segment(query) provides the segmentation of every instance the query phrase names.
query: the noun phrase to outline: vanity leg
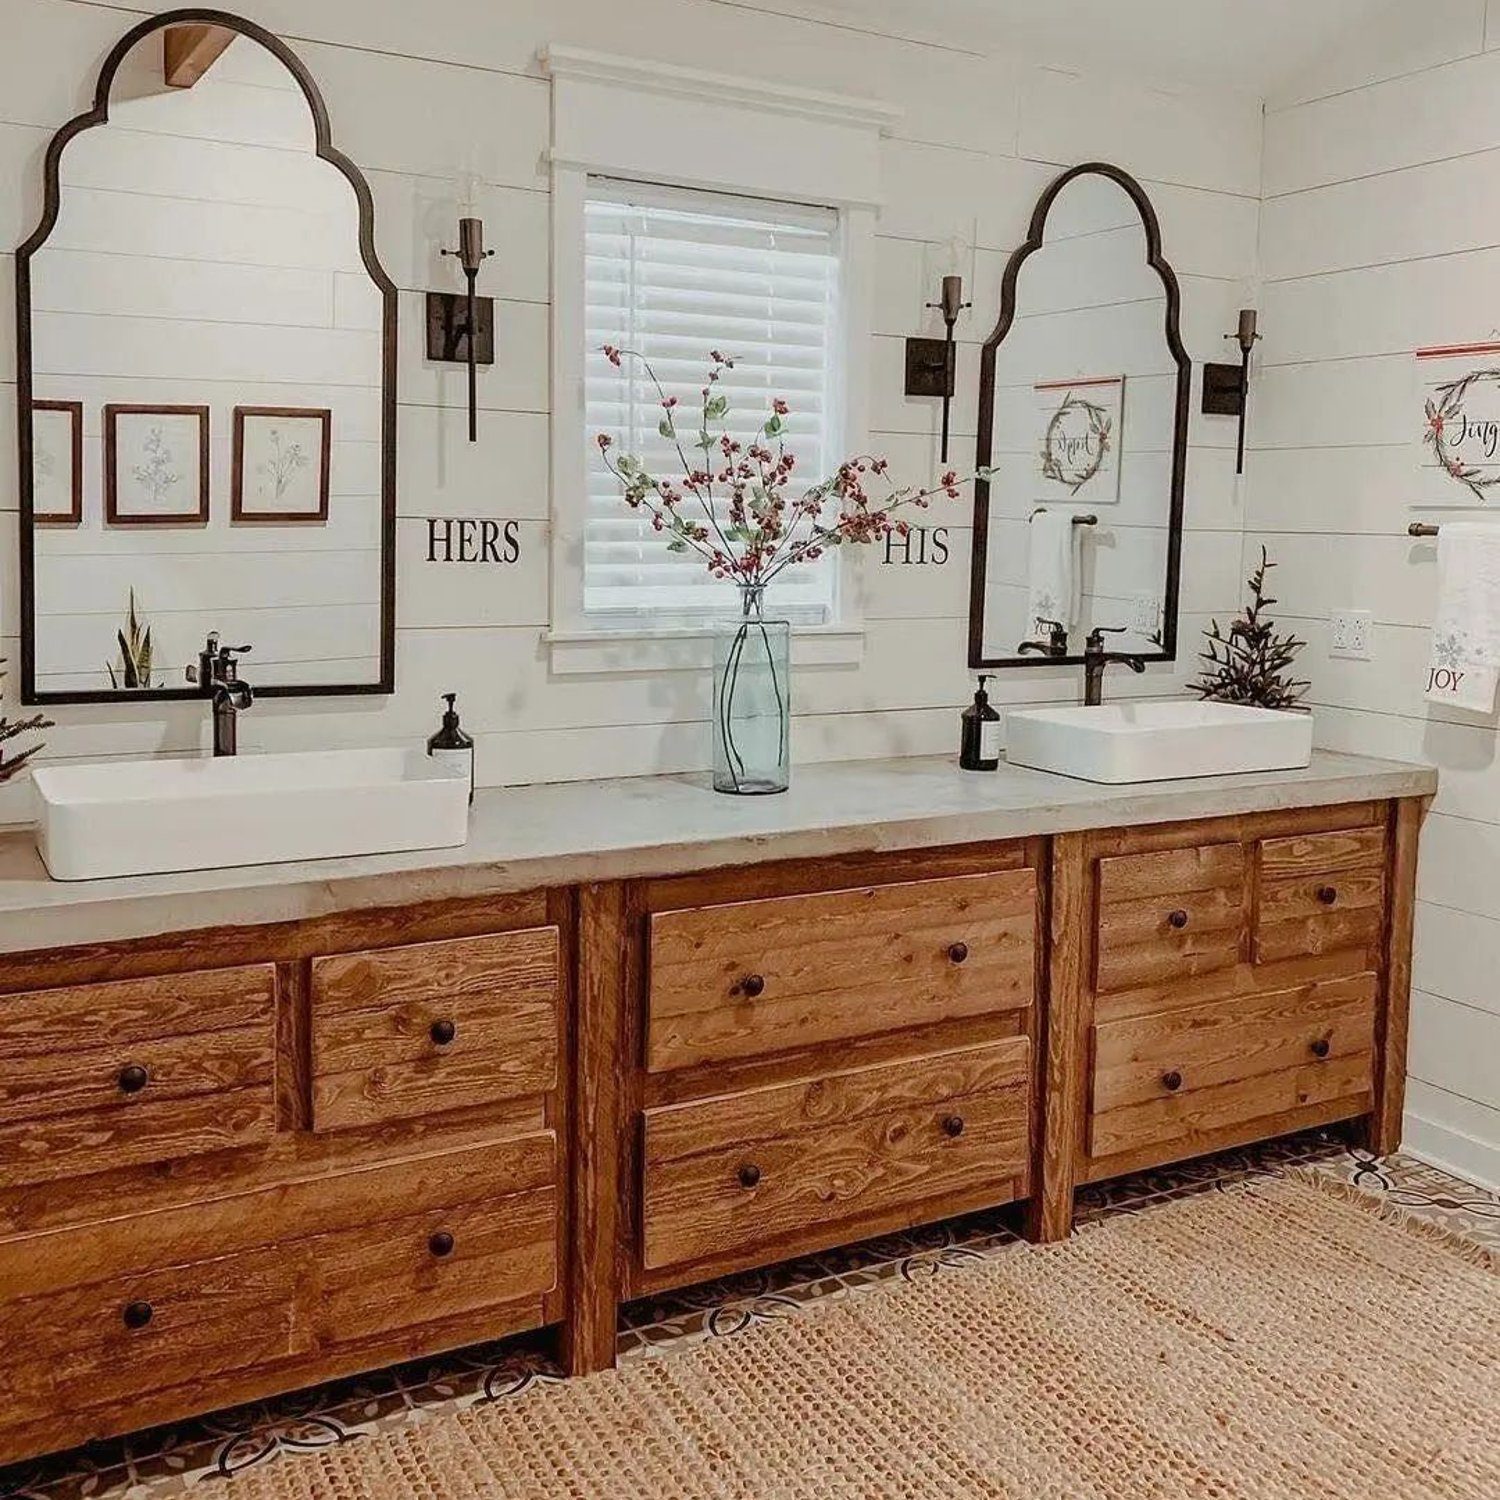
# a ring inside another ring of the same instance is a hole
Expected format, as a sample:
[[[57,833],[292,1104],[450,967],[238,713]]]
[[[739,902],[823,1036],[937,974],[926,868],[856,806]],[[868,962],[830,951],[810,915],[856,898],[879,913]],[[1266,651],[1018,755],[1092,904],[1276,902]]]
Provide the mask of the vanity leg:
[[[1386,935],[1384,996],[1377,1027],[1374,1105],[1365,1137],[1368,1149],[1384,1157],[1399,1149],[1403,1126],[1418,839],[1427,799],[1406,798],[1392,804],[1390,835],[1391,852],[1389,913]]]
[[[1027,1210],[1027,1237],[1045,1243],[1066,1239],[1072,1228],[1078,1152],[1082,1133],[1086,1083],[1086,1052],[1085,935],[1089,929],[1086,835],[1074,832],[1052,840],[1050,921],[1048,933],[1050,986],[1045,996],[1038,995],[1040,1007],[1038,1045],[1044,1051],[1043,1106],[1033,1160],[1034,1191]]]
[[[617,883],[582,886],[579,893],[577,1002],[574,1023],[572,1139],[572,1244],[568,1270],[569,1296],[562,1351],[565,1373],[576,1376],[614,1367],[617,1321],[620,1294],[619,1229],[623,1127],[622,1049],[621,1036],[626,966],[625,886]]]

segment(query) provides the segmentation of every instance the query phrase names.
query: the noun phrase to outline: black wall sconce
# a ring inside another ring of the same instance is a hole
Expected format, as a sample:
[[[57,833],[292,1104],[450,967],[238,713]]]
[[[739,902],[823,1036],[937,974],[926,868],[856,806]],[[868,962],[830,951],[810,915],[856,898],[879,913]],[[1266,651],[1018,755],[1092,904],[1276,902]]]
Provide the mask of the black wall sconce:
[[[1236,340],[1241,351],[1241,364],[1207,363],[1204,367],[1202,408],[1203,414],[1236,416],[1239,420],[1237,443],[1236,474],[1243,474],[1250,357],[1254,346],[1261,336],[1257,331],[1257,312],[1253,309],[1241,309],[1236,333],[1223,335],[1226,340]]]
[[[477,275],[483,261],[495,253],[483,247],[483,222],[477,217],[459,218],[459,246],[457,250],[441,249],[442,256],[456,256],[467,280],[467,293],[427,292],[426,297],[426,358],[431,361],[461,363],[468,366],[468,441],[477,442],[477,366],[494,364],[494,321],[493,298],[476,296]]]
[[[941,462],[948,463],[950,408],[955,389],[956,351],[953,329],[960,313],[973,304],[963,301],[963,283],[960,274],[947,274],[942,279],[941,301],[924,305],[940,311],[945,327],[945,338],[908,338],[905,343],[905,394],[909,396],[942,397]]]

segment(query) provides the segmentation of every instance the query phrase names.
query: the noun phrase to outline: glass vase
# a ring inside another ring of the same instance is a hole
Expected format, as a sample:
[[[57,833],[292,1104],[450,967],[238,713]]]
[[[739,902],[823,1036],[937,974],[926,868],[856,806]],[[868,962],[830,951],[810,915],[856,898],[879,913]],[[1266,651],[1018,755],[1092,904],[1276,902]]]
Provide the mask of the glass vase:
[[[764,617],[763,586],[741,586],[739,614],[715,623],[713,665],[713,784],[716,791],[740,795],[762,795],[786,791],[789,785],[790,693],[790,622]]]

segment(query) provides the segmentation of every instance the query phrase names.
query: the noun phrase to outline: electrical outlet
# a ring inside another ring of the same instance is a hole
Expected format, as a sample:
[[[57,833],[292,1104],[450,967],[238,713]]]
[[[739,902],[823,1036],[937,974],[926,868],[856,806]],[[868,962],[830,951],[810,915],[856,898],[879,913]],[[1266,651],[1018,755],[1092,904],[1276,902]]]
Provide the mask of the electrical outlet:
[[[1370,659],[1371,614],[1367,611],[1339,611],[1332,614],[1330,620],[1330,656],[1366,660]]]
[[[1160,602],[1156,593],[1144,592],[1131,597],[1130,629],[1132,633],[1148,637],[1157,630],[1160,622]]]

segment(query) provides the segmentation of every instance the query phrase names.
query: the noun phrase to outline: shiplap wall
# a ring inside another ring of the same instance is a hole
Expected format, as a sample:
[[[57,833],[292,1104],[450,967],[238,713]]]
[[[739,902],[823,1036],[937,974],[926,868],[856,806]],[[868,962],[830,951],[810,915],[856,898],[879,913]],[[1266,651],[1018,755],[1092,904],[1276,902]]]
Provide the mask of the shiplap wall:
[[[1257,100],[1141,88],[1027,61],[901,41],[848,28],[777,17],[710,0],[517,0],[417,6],[398,0],[242,0],[241,10],[287,37],[321,83],[338,143],[368,172],[376,201],[378,249],[402,292],[398,694],[387,701],[259,702],[242,725],[242,741],[254,749],[421,740],[435,722],[437,692],[456,688],[479,742],[478,777],[489,784],[696,768],[707,764],[707,681],[697,672],[551,677],[542,636],[547,625],[548,87],[535,62],[541,45],[566,43],[735,73],[769,68],[788,83],[875,96],[904,106],[905,118],[885,147],[874,338],[873,442],[912,480],[933,472],[937,405],[901,396],[903,336],[940,330],[921,306],[936,296],[935,245],[957,231],[977,239],[976,313],[964,315],[955,424],[960,455],[973,447],[977,346],[993,318],[1004,255],[1021,239],[1035,197],[1059,167],[1100,155],[1140,174],[1161,210],[1167,252],[1184,278],[1186,340],[1195,360],[1217,353],[1255,263],[1262,119]],[[969,519],[966,500],[933,519],[952,526],[946,565],[868,568],[864,661],[798,671],[796,760],[952,751],[972,682],[965,665]],[[0,60],[0,245],[14,246],[36,220],[40,158],[49,134],[85,103],[103,53],[139,12],[70,0],[0,0],[7,43]],[[458,175],[471,168],[486,180],[479,207],[496,254],[484,277],[500,299],[498,364],[480,375],[480,444],[463,442],[463,372],[421,360],[421,290],[457,284],[437,249],[452,238]],[[1238,595],[1240,512],[1227,451],[1233,424],[1195,416],[1184,568],[1185,637]],[[89,758],[193,750],[207,742],[198,705],[140,705],[138,709],[60,709],[48,752]],[[426,516],[518,517],[523,557],[510,568],[427,564]],[[13,392],[0,403],[4,647],[17,653]],[[1076,696],[1076,672],[1005,674],[1000,697],[1042,699]],[[1184,674],[1157,670],[1146,681],[1121,674],[1115,692],[1168,692]],[[0,331],[0,374],[10,380],[12,350],[8,255]],[[0,812],[27,814],[15,791]]]
[[[1274,578],[1282,612],[1305,636],[1321,743],[1333,748],[1429,761],[1441,768],[1440,790],[1425,829],[1421,855],[1407,1125],[1408,1146],[1477,1180],[1500,1184],[1500,817],[1496,721],[1425,703],[1422,696],[1436,583],[1435,546],[1405,536],[1417,492],[1413,443],[1419,419],[1412,356],[1418,346],[1492,338],[1500,317],[1500,2],[1442,0],[1422,7],[1403,6],[1268,107],[1265,143],[1263,354],[1252,402],[1246,558],[1264,541],[1281,565]],[[1367,609],[1374,618],[1370,661],[1329,658],[1328,617],[1335,609]]]

